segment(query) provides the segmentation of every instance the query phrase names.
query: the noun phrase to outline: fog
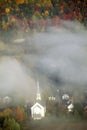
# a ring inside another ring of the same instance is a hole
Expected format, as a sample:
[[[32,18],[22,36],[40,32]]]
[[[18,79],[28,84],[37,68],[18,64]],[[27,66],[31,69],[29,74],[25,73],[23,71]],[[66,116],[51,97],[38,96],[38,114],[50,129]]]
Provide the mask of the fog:
[[[54,27],[49,27],[46,32],[35,32],[31,34],[27,34],[27,33],[23,34],[22,39],[20,39],[20,36],[10,42],[6,42],[0,41],[0,93],[8,94],[17,92],[18,94],[19,95],[27,97],[27,98],[32,96],[35,95],[36,87],[36,81],[39,80],[41,89],[43,89],[49,87],[59,88],[63,88],[67,86],[69,89],[73,89],[77,86],[81,89],[83,89],[87,87],[87,31],[83,26],[78,23],[61,21],[61,27],[58,28]]]

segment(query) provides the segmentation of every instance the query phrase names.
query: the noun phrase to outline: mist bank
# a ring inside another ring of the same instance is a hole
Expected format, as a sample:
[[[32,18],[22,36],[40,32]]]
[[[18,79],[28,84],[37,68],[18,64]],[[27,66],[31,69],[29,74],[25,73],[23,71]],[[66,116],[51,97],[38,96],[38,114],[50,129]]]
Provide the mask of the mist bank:
[[[87,31],[83,26],[73,22],[68,22],[62,21],[62,26],[59,28],[53,27],[49,27],[46,32],[34,32],[33,34],[29,35],[25,33],[21,40],[20,36],[15,39],[9,43],[9,42],[4,43],[3,41],[0,41],[0,92],[6,94],[13,93],[14,96],[16,93],[21,96],[29,98],[35,97],[36,87],[36,81],[39,80],[41,88],[41,89],[46,90],[44,89],[50,87],[59,88],[63,88],[65,87],[69,89],[80,88],[81,90],[86,89],[87,85]],[[16,42],[13,41],[16,40]]]

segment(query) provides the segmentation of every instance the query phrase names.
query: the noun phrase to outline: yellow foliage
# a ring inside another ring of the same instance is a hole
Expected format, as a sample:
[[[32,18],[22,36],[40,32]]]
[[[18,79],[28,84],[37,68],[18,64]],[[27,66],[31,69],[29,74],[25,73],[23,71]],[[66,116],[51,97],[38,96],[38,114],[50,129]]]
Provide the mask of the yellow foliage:
[[[5,11],[6,13],[10,13],[10,8],[6,8]]]
[[[3,117],[3,113],[1,111],[0,114],[0,118]]]
[[[46,17],[47,16],[49,15],[49,11],[47,9],[45,12]]]
[[[3,113],[4,116],[9,116],[12,112],[12,110],[8,108],[4,110]]]
[[[0,117],[6,117],[10,116],[10,115],[12,112],[12,110],[8,108],[6,109],[2,112],[0,112]]]

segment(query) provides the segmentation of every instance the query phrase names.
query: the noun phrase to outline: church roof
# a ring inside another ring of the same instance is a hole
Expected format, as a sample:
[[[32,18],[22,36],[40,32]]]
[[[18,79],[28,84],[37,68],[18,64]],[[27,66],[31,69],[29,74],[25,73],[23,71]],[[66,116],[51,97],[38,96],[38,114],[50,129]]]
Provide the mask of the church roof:
[[[42,109],[44,108],[42,105],[37,102],[30,108],[33,109],[38,106],[39,107]]]

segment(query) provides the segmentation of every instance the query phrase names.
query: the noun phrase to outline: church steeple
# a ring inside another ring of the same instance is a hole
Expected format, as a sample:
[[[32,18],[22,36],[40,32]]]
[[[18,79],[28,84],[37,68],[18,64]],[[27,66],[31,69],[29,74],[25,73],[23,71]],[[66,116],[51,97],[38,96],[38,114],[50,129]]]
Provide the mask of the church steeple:
[[[31,108],[31,115],[34,120],[37,119],[35,120],[43,119],[41,118],[45,117],[46,107],[42,105],[41,97],[39,85],[39,82],[37,80],[37,87],[36,85],[37,89],[36,98],[36,102]]]
[[[39,87],[39,82],[37,80],[37,91],[36,100],[41,100],[40,88]]]

